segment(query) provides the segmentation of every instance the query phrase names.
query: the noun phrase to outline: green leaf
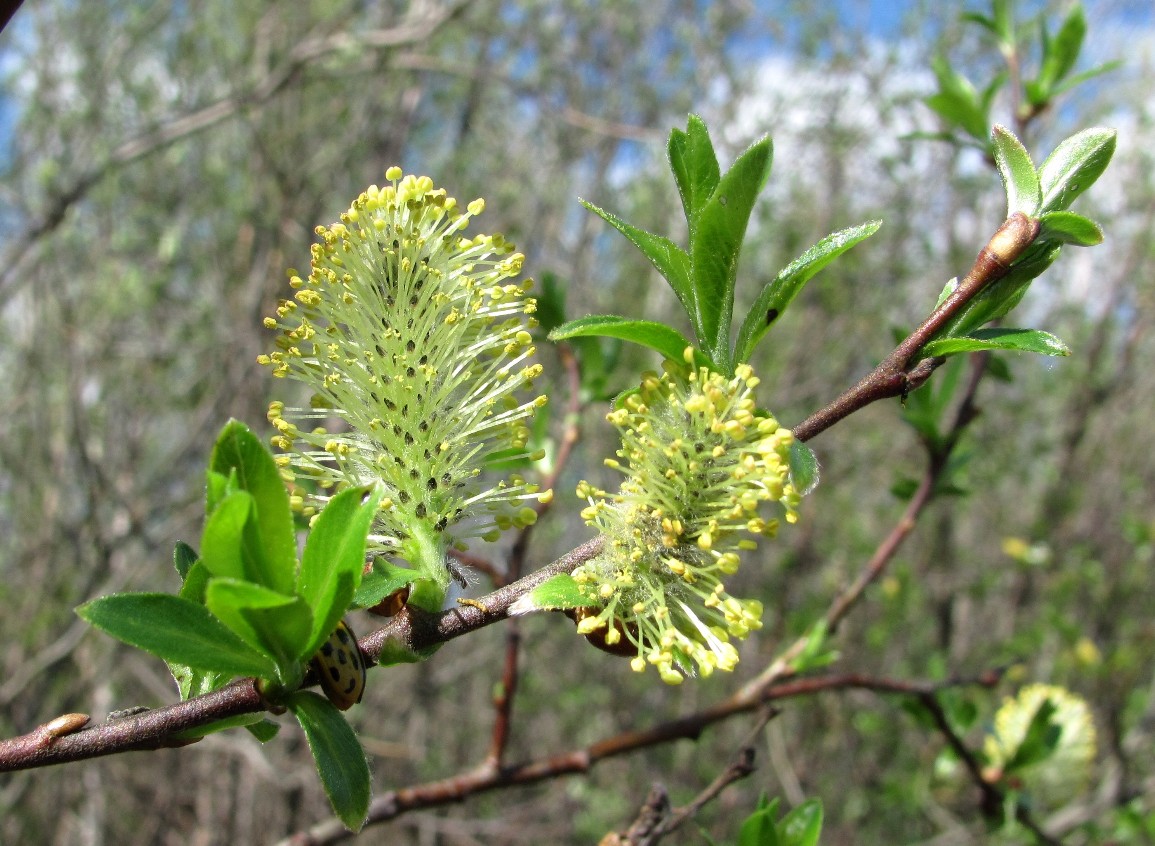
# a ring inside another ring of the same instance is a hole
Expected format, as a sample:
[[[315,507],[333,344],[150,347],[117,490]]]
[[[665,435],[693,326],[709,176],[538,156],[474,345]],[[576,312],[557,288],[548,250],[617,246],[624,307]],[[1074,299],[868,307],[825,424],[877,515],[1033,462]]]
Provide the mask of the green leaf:
[[[203,561],[197,560],[190,569],[179,592],[180,597],[199,603],[204,605],[204,595],[207,585],[213,574],[208,570]]]
[[[618,338],[648,347],[675,361],[682,361],[685,348],[695,346],[684,335],[669,326],[646,320],[635,320],[613,315],[593,315],[571,321],[555,329],[550,335],[550,339],[555,341],[573,338],[599,336]]]
[[[783,846],[816,846],[822,829],[823,821],[823,810],[820,800],[811,799],[791,810],[778,825],[779,841]]]
[[[1046,760],[1054,751],[1062,735],[1062,726],[1053,720],[1058,708],[1050,698],[1039,705],[1028,726],[1021,743],[1010,760],[1004,767],[1004,773],[1010,774]]]
[[[242,423],[233,419],[224,427],[214,447],[210,461],[210,470],[224,475],[235,470],[240,487],[252,496],[260,554],[251,562],[260,568],[260,572],[250,575],[250,579],[279,592],[290,592],[296,576],[296,540],[286,487],[270,452],[254,434]]]
[[[795,490],[804,496],[812,492],[819,482],[820,470],[816,455],[805,443],[795,440],[790,444],[790,481]]]
[[[211,615],[203,605],[168,594],[152,593],[115,594],[94,600],[75,609],[81,618],[119,640],[149,652],[171,663],[238,676],[255,676],[271,679],[275,677],[275,667],[267,657],[252,648]]]
[[[187,579],[188,572],[198,558],[197,554],[191,546],[182,541],[178,541],[175,546],[173,563],[176,570],[183,581]]]
[[[921,353],[928,356],[947,356],[986,350],[1003,350],[1031,352],[1052,356],[1068,356],[1071,351],[1062,341],[1052,334],[1039,330],[1008,328],[979,329],[968,336],[943,338],[931,342],[922,348]]]
[[[938,332],[936,338],[964,336],[992,321],[1001,318],[1017,305],[1034,279],[1052,264],[1061,250],[1061,243],[1036,241],[1012,266],[1008,274],[983,290]]]
[[[993,150],[996,165],[1002,178],[1007,196],[1007,218],[1019,211],[1031,217],[1035,214],[1041,200],[1041,191],[1038,175],[1029,154],[1020,142],[1006,127],[995,125],[992,135]]]
[[[251,522],[253,515],[253,498],[248,492],[239,490],[225,496],[206,521],[201,540],[201,561],[213,575],[257,581],[261,568],[252,562],[252,557],[260,555],[258,534]]]
[[[782,314],[808,281],[838,257],[860,242],[874,234],[882,226],[882,221],[872,221],[830,234],[811,247],[779,272],[775,278],[763,287],[743,322],[738,333],[735,360],[748,363],[758,342]]]
[[[374,606],[391,594],[413,583],[421,574],[416,570],[391,564],[379,556],[374,559],[371,571],[363,576],[360,586],[355,593],[352,602],[356,607],[365,608]]]
[[[1048,38],[1044,39],[1044,52],[1039,74],[1037,80],[1049,99],[1056,84],[1071,72],[1081,51],[1087,28],[1083,10],[1081,5],[1076,4],[1064,21],[1057,35],[1052,39]]]
[[[1116,60],[1095,67],[1070,77],[1053,88],[1051,94],[1053,98],[1070,90],[1083,82],[1114,70],[1124,65],[1124,61]]]
[[[1015,24],[1012,5],[1012,0],[993,0],[992,9],[1001,48],[1013,49],[1015,45]]]
[[[177,684],[181,700],[184,701],[216,690],[228,683],[233,678],[233,674],[213,671],[198,670],[179,663],[167,662],[170,673]]]
[[[924,99],[925,104],[946,120],[981,142],[985,146],[987,142],[990,123],[987,110],[983,108],[978,92],[966,77],[954,70],[947,58],[940,56],[931,62],[941,91]]]
[[[276,737],[280,729],[280,724],[263,717],[260,721],[244,727],[261,743],[266,743]]]
[[[668,239],[633,226],[609,212],[582,200],[583,205],[616,228],[641,250],[671,286],[690,318],[696,323],[698,309],[695,299],[695,292],[690,279],[690,259],[686,252]]]
[[[277,680],[288,682],[298,669],[297,665],[311,657],[313,653],[307,651],[312,623],[312,614],[306,602],[300,597],[282,594],[251,582],[226,578],[214,578],[209,582],[205,596],[207,608],[223,623],[251,646],[272,658],[282,672]]]
[[[763,137],[743,152],[721,179],[694,222],[690,235],[690,252],[693,282],[699,317],[697,327],[699,344],[726,376],[733,372],[730,339],[734,294],[739,256],[750,214],[757,196],[769,177],[773,149],[770,137]]]
[[[240,489],[236,481],[235,473],[223,474],[212,472],[210,469],[207,473],[206,487],[205,510],[206,517],[213,514],[221,501],[230,494]]]
[[[383,496],[383,487],[347,488],[333,497],[317,518],[307,538],[301,561],[301,569],[297,592],[311,608],[312,628],[304,654],[311,656],[331,633],[348,608],[361,581],[365,560],[366,538]]]
[[[778,836],[776,821],[779,802],[777,798],[769,802],[762,796],[755,811],[743,821],[738,834],[737,846],[779,846],[780,842]]]
[[[678,188],[687,222],[695,219],[708,198],[713,194],[720,177],[719,164],[706,125],[699,116],[691,114],[688,119],[687,130],[683,132],[677,129],[672,130],[667,147],[668,157]]]
[[[1043,197],[1037,214],[1066,210],[1076,198],[1094,183],[1108,166],[1115,150],[1117,133],[1113,129],[1098,127],[1081,131],[1061,142],[1038,169]]]
[[[1094,246],[1104,241],[1101,227],[1095,222],[1077,213],[1066,211],[1057,211],[1048,213],[1039,218],[1040,228],[1038,239],[1072,244],[1076,246]]]
[[[371,791],[369,767],[364,751],[355,734],[340,712],[326,699],[311,691],[298,691],[286,698],[285,704],[291,710],[303,729],[325,791],[336,814],[346,827],[355,832],[360,830],[367,816]]]
[[[517,611],[511,613],[525,613],[542,610],[549,611],[591,606],[591,599],[583,594],[577,582],[568,574],[560,574],[547,580],[517,602]]]
[[[828,666],[838,660],[840,654],[835,650],[827,649],[828,625],[825,618],[820,618],[807,632],[805,645],[799,653],[790,663],[790,668],[793,673],[806,673]]]

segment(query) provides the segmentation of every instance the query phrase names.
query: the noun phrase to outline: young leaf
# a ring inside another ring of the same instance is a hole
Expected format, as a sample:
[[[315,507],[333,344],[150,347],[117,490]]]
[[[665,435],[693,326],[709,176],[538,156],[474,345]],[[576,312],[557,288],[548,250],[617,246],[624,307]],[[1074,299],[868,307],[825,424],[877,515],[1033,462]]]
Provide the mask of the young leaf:
[[[352,603],[355,607],[368,608],[376,605],[393,593],[412,584],[420,574],[415,570],[390,564],[381,557],[376,557],[370,572],[363,575],[360,586],[355,592]]]
[[[790,483],[800,495],[807,495],[816,487],[819,481],[819,466],[817,458],[813,451],[804,443],[796,440],[790,444]]]
[[[308,536],[302,556],[300,577],[296,591],[312,609],[312,628],[304,655],[312,655],[333,630],[347,609],[361,580],[365,559],[366,536],[383,496],[383,487],[367,488],[359,487],[345,489],[333,497],[317,518]]]
[[[1044,43],[1044,54],[1037,82],[1047,97],[1053,96],[1053,87],[1071,71],[1079,56],[1087,28],[1083,10],[1081,5],[1076,4],[1064,21],[1058,33],[1053,39],[1047,38]]]
[[[1101,227],[1092,220],[1076,213],[1067,211],[1057,211],[1048,213],[1039,218],[1040,228],[1038,239],[1071,244],[1077,246],[1095,246],[1103,241],[1103,233]]]
[[[245,727],[260,743],[266,743],[276,737],[280,729],[280,724],[266,718],[262,718],[261,720]]]
[[[692,223],[709,197],[713,194],[720,177],[720,169],[706,125],[698,115],[689,115],[686,132],[672,129],[668,144],[668,157],[678,188],[687,221]]]
[[[754,202],[769,177],[773,150],[771,139],[766,135],[743,152],[721,179],[696,219],[691,234],[690,254],[694,287],[700,322],[697,326],[700,344],[724,374],[730,374],[733,368],[730,346],[730,335],[736,276],[740,250]]]
[[[550,333],[550,339],[555,341],[581,337],[601,336],[618,338],[645,346],[657,351],[667,358],[681,362],[685,348],[694,346],[685,336],[669,326],[646,320],[635,320],[613,315],[594,315],[577,319],[564,324]]]
[[[1008,274],[982,291],[964,308],[960,314],[948,322],[938,334],[937,338],[965,336],[984,325],[1005,315],[1021,300],[1031,282],[1052,264],[1061,250],[1061,243],[1037,241],[1013,264]]]
[[[182,664],[167,662],[170,673],[177,684],[180,696],[183,701],[211,692],[225,685],[233,678],[232,674],[213,671],[197,670]]]
[[[1058,708],[1050,698],[1041,703],[1032,718],[1017,750],[1004,767],[1004,772],[1009,774],[1041,762],[1052,754],[1062,736],[1062,726],[1053,720]]]
[[[336,814],[346,827],[353,831],[359,831],[367,816],[371,790],[369,769],[365,754],[355,734],[340,712],[326,699],[311,691],[297,691],[286,698],[285,704],[291,710],[303,729],[325,791]]]
[[[992,139],[995,162],[1003,181],[1006,190],[1008,206],[1007,218],[1018,212],[1031,216],[1035,214],[1041,199],[1041,191],[1038,175],[1029,154],[1016,137],[1007,129],[1000,125],[995,125],[992,135]]]
[[[739,831],[737,846],[780,846],[776,821],[779,802],[777,798],[769,802],[762,796],[755,811],[743,821]]]
[[[882,221],[872,221],[830,234],[811,247],[779,272],[775,278],[763,287],[743,322],[737,337],[735,360],[740,363],[749,361],[756,345],[802,289],[805,284],[835,259],[863,240],[875,233],[882,226]]]
[[[782,846],[817,846],[823,823],[823,809],[820,801],[811,799],[794,808],[781,821],[778,825],[779,841]]]
[[[214,447],[210,461],[210,470],[224,475],[235,470],[240,487],[252,496],[260,554],[256,562],[263,572],[252,580],[280,592],[291,592],[296,573],[296,542],[287,490],[271,454],[261,441],[242,423],[233,419],[224,427]]]
[[[690,259],[686,252],[668,239],[633,226],[608,212],[583,200],[582,204],[616,228],[641,250],[671,286],[692,321],[697,321],[698,308],[695,298],[695,291],[690,279]]]
[[[183,581],[187,578],[188,573],[190,569],[196,562],[198,558],[197,554],[193,548],[183,541],[178,541],[174,550],[174,567]]]
[[[253,513],[253,497],[247,492],[239,489],[223,498],[206,521],[201,540],[201,561],[209,571],[216,576],[257,581],[261,568],[252,564],[252,557],[260,554],[258,536],[249,526]]]
[[[590,599],[581,590],[571,575],[562,573],[549,579],[516,601],[510,609],[510,613],[516,616],[542,610],[549,611],[585,607],[590,605]]]
[[[296,665],[310,657],[312,653],[306,651],[312,625],[312,614],[306,602],[299,597],[282,594],[251,582],[224,578],[215,578],[209,582],[205,595],[206,607],[224,624],[254,648],[273,658],[286,680],[297,671]]]
[[[213,576],[202,561],[197,560],[189,570],[179,593],[181,597],[204,605],[204,595],[208,582]]]
[[[985,350],[1001,350],[1031,352],[1052,356],[1067,356],[1072,352],[1060,339],[1049,333],[1039,330],[1008,328],[991,328],[978,330],[966,336],[943,338],[932,341],[922,348],[921,353],[928,356],[948,356]]]
[[[270,659],[252,648],[215,618],[203,605],[169,594],[137,593],[112,595],[94,600],[76,609],[78,616],[117,639],[156,655],[168,662],[236,676],[255,676],[272,679],[277,673]]]
[[[985,145],[987,140],[989,126],[988,113],[982,106],[978,93],[971,82],[964,76],[956,71],[945,57],[941,56],[932,61],[932,65],[940,87],[939,93],[925,98],[924,102],[950,124],[955,125]]]
[[[1056,97],[1084,82],[1095,77],[1114,70],[1124,65],[1124,61],[1116,60],[1092,68],[1069,77],[1054,87],[1051,92],[1052,98]]]
[[[1084,130],[1073,135],[1061,142],[1040,167],[1038,172],[1042,191],[1042,200],[1037,213],[1041,215],[1049,212],[1066,210],[1076,198],[1094,183],[1107,167],[1115,150],[1117,133],[1112,129],[1098,127]]]

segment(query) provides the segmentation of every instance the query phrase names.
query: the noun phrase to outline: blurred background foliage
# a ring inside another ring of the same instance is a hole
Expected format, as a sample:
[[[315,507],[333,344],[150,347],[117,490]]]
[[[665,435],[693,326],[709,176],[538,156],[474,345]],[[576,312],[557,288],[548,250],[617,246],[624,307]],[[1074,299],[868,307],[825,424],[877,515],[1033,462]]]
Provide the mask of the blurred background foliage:
[[[461,200],[487,198],[478,231],[503,231],[526,253],[528,274],[557,276],[572,316],[607,311],[674,321],[676,304],[631,245],[576,203],[579,196],[676,240],[680,211],[663,160],[668,129],[702,113],[728,161],[763,132],[775,137],[775,168],[743,254],[739,298],[828,231],[881,217],[884,229],[814,280],[754,362],[764,381],[759,398],[789,425],[825,403],[890,351],[892,331],[917,322],[949,277],[963,273],[1004,212],[998,177],[976,151],[904,136],[939,128],[922,99],[935,90],[930,60],[944,52],[976,81],[994,72],[989,46],[958,21],[963,4],[839,2],[823,9],[790,0],[261,2],[41,2],[21,8],[0,39],[0,370],[6,405],[0,459],[0,732],[10,737],[60,713],[162,705],[176,698],[162,663],[88,629],[71,608],[112,589],[173,590],[172,543],[199,538],[204,460],[227,416],[260,428],[274,386],[253,360],[272,343],[260,322],[286,290],[285,268],[306,266],[312,226],[330,221],[390,164],[429,174]],[[1144,0],[1089,0],[1089,64],[1122,57],[1124,65],[1041,117],[1025,141],[1037,161],[1071,131],[1101,123],[1121,130],[1115,163],[1079,209],[1105,225],[1105,246],[1067,255],[1035,285],[1021,308],[1075,349],[1071,359],[1006,358],[1010,379],[982,386],[982,415],[970,430],[964,494],[939,499],[876,588],[836,634],[840,670],[933,680],[1010,666],[1000,690],[959,694],[977,713],[972,738],[1016,684],[1032,679],[1067,686],[1091,702],[1101,747],[1092,790],[1042,819],[1073,843],[1155,843],[1155,629],[1151,572],[1155,535],[1152,354],[1153,18]],[[822,613],[834,592],[852,580],[904,507],[892,492],[923,471],[915,437],[894,403],[868,408],[814,441],[824,481],[737,592],[766,602],[767,627],[747,644],[737,674],[669,688],[580,643],[560,615],[523,623],[524,668],[511,760],[557,752],[698,708],[722,697]],[[271,843],[328,816],[303,740],[290,728],[265,749],[241,731],[211,737],[189,749],[129,755],[0,777],[0,841],[7,843]],[[975,797],[938,739],[905,714],[900,700],[854,691],[789,702],[765,732],[757,775],[728,789],[698,820],[721,843],[764,791],[794,804],[816,795],[826,804],[825,843],[989,843]],[[703,736],[601,764],[588,775],[474,798],[460,806],[412,814],[355,842],[436,843],[588,843],[631,820],[653,780],[666,784],[676,805],[695,795],[733,756],[749,725],[734,719]],[[355,720],[367,743],[377,792],[455,774],[483,759],[506,630],[498,625],[445,647],[428,663],[375,672]],[[583,438],[558,489],[559,505],[534,535],[530,562],[543,564],[587,538],[572,491],[578,477],[609,482],[600,458],[611,451],[603,396],[586,397]],[[567,389],[554,350],[541,346],[555,417],[557,431]],[[1062,12],[1060,4],[1031,3],[1019,15]],[[624,350],[628,365],[655,366],[641,351]],[[624,365],[605,390],[627,387]]]

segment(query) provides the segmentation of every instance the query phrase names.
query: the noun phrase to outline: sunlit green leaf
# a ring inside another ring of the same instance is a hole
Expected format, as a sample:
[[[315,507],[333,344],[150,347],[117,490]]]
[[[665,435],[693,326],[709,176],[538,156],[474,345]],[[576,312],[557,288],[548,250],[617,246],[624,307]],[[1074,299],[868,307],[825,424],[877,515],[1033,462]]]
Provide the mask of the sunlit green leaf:
[[[738,834],[737,846],[779,846],[778,832],[776,823],[779,803],[777,798],[769,802],[762,796],[755,811],[743,821]]]
[[[811,799],[792,809],[778,825],[780,846],[817,846],[822,829],[823,821],[823,810],[821,802],[816,799]]]
[[[152,593],[115,594],[94,600],[76,609],[79,616],[117,639],[151,653],[169,662],[199,669],[243,676],[275,677],[275,667],[270,659],[252,648],[215,618],[203,605],[170,594]]]
[[[1051,93],[1053,98],[1071,89],[1088,80],[1122,67],[1125,63],[1119,59],[1092,68],[1069,77],[1054,87]]]
[[[686,132],[676,129],[672,130],[667,147],[668,158],[673,172],[687,221],[693,221],[706,201],[713,193],[720,177],[719,164],[706,125],[698,115],[689,115]]]
[[[1041,200],[1041,191],[1038,175],[1029,154],[1016,137],[1006,128],[1000,125],[996,125],[992,134],[993,149],[996,165],[1002,178],[1007,196],[1007,217],[1019,212],[1030,216],[1034,215]]]
[[[863,240],[875,233],[881,225],[882,221],[872,221],[830,234],[811,247],[779,272],[775,278],[763,287],[743,322],[737,336],[735,360],[739,362],[749,361],[758,342],[778,319],[801,290],[805,284],[835,259]]]
[[[790,483],[802,495],[806,495],[813,491],[819,482],[820,470],[816,454],[804,443],[795,439],[790,446]]]
[[[1037,214],[1066,210],[1075,199],[1095,182],[1107,167],[1115,150],[1117,132],[1112,129],[1096,127],[1084,130],[1062,141],[1038,169],[1042,192],[1042,201]]]
[[[695,291],[690,276],[690,258],[687,253],[667,238],[653,234],[627,223],[611,213],[583,200],[582,204],[616,228],[641,250],[671,286],[691,320],[697,327],[698,315],[698,305],[695,299]]]
[[[1086,33],[1086,21],[1081,4],[1076,4],[1068,15],[1054,38],[1047,38],[1044,42],[1044,53],[1038,77],[1038,82],[1049,98],[1056,84],[1070,73],[1079,56]]]
[[[254,564],[252,558],[260,556],[259,535],[251,524],[254,512],[252,495],[245,491],[237,490],[223,498],[206,521],[201,540],[201,561],[214,576],[254,580],[258,579],[262,568]]]
[[[210,461],[210,470],[225,475],[234,471],[241,489],[251,494],[259,555],[254,555],[251,564],[259,568],[259,572],[249,574],[248,578],[274,590],[285,592],[291,591],[296,572],[296,542],[287,490],[271,454],[261,441],[242,423],[233,419],[223,429],[214,446]]]
[[[700,321],[698,327],[700,344],[726,376],[732,372],[730,334],[738,261],[750,214],[757,197],[769,177],[773,150],[771,138],[763,137],[744,151],[720,180],[714,192],[695,220],[690,235],[690,253],[693,283]]]
[[[312,624],[312,614],[306,602],[300,597],[282,594],[253,583],[236,579],[214,578],[209,583],[205,593],[206,606],[218,619],[250,645],[274,659],[280,668],[291,671],[294,665],[310,657],[312,653],[306,651]]]
[[[1031,352],[1052,356],[1068,356],[1071,351],[1061,340],[1049,333],[1039,330],[1007,328],[992,328],[978,330],[968,336],[945,338],[933,341],[925,346],[921,352],[929,356],[947,356],[986,350],[999,350]]]
[[[582,607],[590,605],[590,599],[581,592],[579,585],[570,575],[564,573],[552,577],[534,589],[525,600],[525,607],[529,610],[560,610]]]
[[[366,537],[384,493],[381,487],[367,488],[346,488],[334,496],[318,516],[309,533],[302,556],[297,592],[312,609],[312,629],[303,654],[310,655],[316,651],[333,630],[348,608],[361,581],[365,560]]]
[[[1101,227],[1095,222],[1077,213],[1066,211],[1057,211],[1048,213],[1039,218],[1040,228],[1038,239],[1067,243],[1077,246],[1094,246],[1104,241]]]
[[[678,361],[683,360],[684,349],[694,346],[685,336],[671,327],[651,321],[630,319],[612,315],[594,315],[573,320],[555,329],[550,335],[551,340],[561,340],[579,337],[601,336],[618,338],[656,350],[665,357]]]

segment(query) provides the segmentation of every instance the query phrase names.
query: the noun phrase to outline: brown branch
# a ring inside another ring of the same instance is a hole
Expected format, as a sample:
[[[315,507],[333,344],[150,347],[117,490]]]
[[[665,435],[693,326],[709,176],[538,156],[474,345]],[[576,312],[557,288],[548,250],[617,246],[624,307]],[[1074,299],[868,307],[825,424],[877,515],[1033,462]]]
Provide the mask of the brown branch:
[[[264,700],[257,690],[254,678],[236,680],[216,691],[179,703],[134,715],[109,719],[105,723],[56,738],[46,745],[43,731],[39,729],[23,736],[0,741],[0,772],[26,769],[97,757],[126,751],[186,745],[188,741],[176,736],[226,718],[276,709],[275,705]],[[371,663],[375,663],[384,644],[390,640],[411,651],[420,652],[505,618],[509,607],[516,599],[554,575],[569,571],[599,553],[603,542],[597,537],[578,547],[551,564],[511,585],[499,589],[477,601],[479,605],[452,609],[436,615],[423,613],[407,607],[384,627],[363,639],[361,645]]]
[[[882,693],[916,696],[962,685],[993,686],[1001,674],[989,672],[973,679],[958,679],[935,683],[889,679],[854,673],[811,677],[767,686],[752,697],[738,693],[709,708],[644,730],[622,733],[583,747],[492,771],[484,767],[439,781],[391,791],[375,799],[371,804],[366,825],[383,823],[409,812],[457,803],[477,794],[554,779],[566,775],[586,773],[600,761],[680,739],[696,740],[708,727],[739,714],[751,712],[777,700],[835,690],[862,689]],[[337,820],[328,820],[282,842],[281,846],[323,846],[344,840],[352,836]]]
[[[800,440],[807,441],[847,416],[871,403],[886,398],[904,396],[923,383],[942,362],[939,358],[916,359],[922,347],[984,289],[1007,274],[1011,265],[1032,243],[1039,231],[1039,222],[1017,212],[1006,220],[979,253],[971,269],[947,299],[873,370],[846,392],[793,428],[795,436]]]

